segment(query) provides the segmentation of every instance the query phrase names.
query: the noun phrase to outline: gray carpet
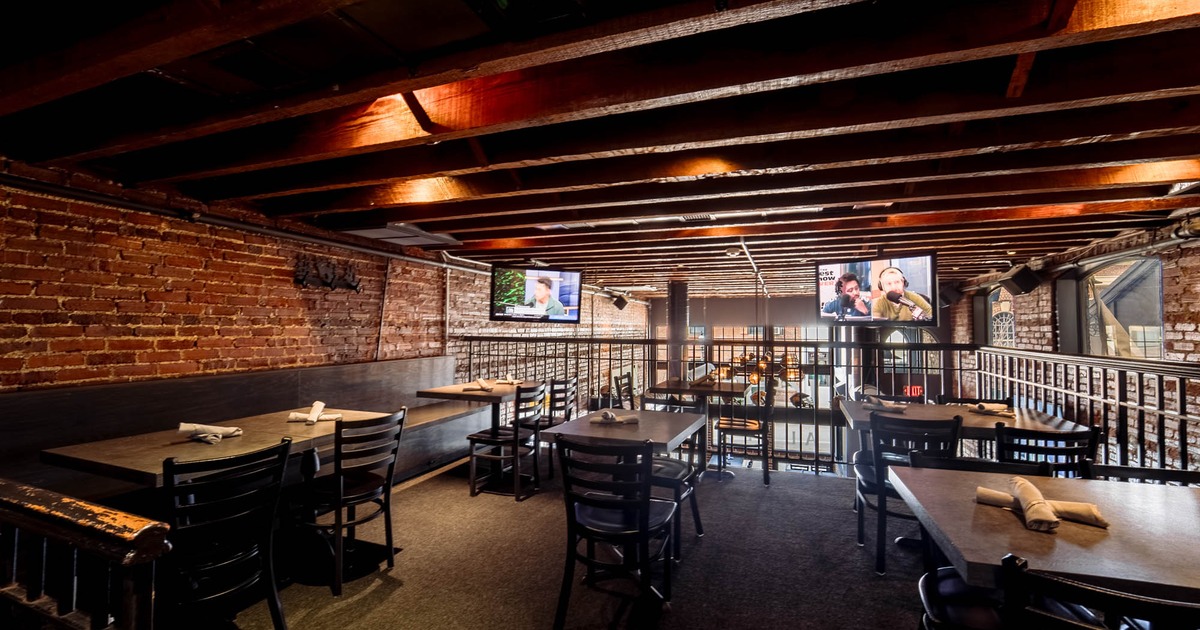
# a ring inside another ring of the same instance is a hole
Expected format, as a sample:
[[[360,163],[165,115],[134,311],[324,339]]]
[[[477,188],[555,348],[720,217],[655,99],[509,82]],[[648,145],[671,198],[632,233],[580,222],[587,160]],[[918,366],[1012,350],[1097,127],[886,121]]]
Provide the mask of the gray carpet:
[[[649,627],[670,628],[794,628],[835,629],[916,628],[921,613],[916,587],[921,565],[919,554],[888,544],[888,575],[880,577],[873,572],[873,513],[869,513],[867,546],[856,547],[852,481],[826,474],[778,473],[765,488],[757,471],[742,470],[737,477],[718,483],[711,474],[698,490],[706,536],[695,538],[688,509],[684,509],[683,561],[677,565],[671,609],[665,612],[576,583],[571,600],[567,628]],[[285,614],[292,630],[491,628],[551,628],[565,554],[565,515],[558,484],[545,484],[539,494],[523,502],[496,495],[469,497],[462,469],[454,469],[398,489],[393,499],[396,542],[401,549],[394,570],[378,571],[345,584],[343,597],[333,598],[327,586],[292,583],[282,591]],[[242,630],[272,627],[264,603],[243,611],[236,620]],[[916,523],[892,520],[888,537],[916,534]],[[381,524],[361,529],[364,540],[383,541]],[[634,594],[633,584],[610,583],[614,588]]]

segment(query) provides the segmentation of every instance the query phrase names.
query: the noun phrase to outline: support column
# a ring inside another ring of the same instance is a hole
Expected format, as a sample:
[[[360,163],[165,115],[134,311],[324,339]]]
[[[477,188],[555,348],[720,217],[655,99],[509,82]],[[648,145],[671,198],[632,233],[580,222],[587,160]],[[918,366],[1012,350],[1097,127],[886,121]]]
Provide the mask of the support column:
[[[667,331],[667,366],[668,378],[682,378],[684,374],[684,344],[686,340],[689,323],[688,300],[688,284],[683,281],[669,281],[667,289],[666,309]]]

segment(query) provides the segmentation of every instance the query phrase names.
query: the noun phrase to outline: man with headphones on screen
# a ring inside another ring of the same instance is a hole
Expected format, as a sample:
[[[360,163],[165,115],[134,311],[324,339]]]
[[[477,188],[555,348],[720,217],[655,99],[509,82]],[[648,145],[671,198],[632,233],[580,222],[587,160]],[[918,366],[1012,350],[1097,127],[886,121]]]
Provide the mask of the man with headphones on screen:
[[[926,321],[932,318],[933,311],[927,300],[917,293],[908,290],[909,284],[902,271],[896,267],[889,266],[882,270],[877,278],[884,299],[875,299],[872,305],[872,318],[896,321]]]
[[[824,305],[821,313],[837,315],[839,319],[849,316],[869,316],[871,312],[871,305],[869,300],[864,298],[861,293],[861,286],[858,276],[852,272],[846,272],[839,277],[835,283],[835,297]]]

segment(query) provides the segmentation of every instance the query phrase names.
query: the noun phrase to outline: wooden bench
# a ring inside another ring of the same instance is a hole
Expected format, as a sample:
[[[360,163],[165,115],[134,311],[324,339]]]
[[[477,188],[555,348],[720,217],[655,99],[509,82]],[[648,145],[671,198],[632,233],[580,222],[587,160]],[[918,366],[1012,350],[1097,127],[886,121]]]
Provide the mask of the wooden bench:
[[[307,407],[319,399],[330,407],[389,413],[404,405],[410,408],[397,469],[397,480],[416,475],[467,455],[466,435],[490,424],[487,405],[417,398],[417,390],[454,383],[455,358],[445,356],[329,366],[250,372],[18,392],[0,394],[0,420],[5,438],[0,444],[0,476],[28,484],[93,499],[134,490],[137,486],[40,463],[38,455],[42,449],[173,428],[181,422],[211,423],[282,410]]]

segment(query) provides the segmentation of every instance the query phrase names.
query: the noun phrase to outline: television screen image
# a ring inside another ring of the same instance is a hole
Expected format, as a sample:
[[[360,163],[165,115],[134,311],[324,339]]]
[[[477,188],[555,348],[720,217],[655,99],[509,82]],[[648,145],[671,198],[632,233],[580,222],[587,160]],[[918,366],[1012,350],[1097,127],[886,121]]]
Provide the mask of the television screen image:
[[[936,259],[933,253],[908,257],[821,263],[817,267],[819,316],[824,320],[837,324],[870,325],[908,325],[937,326]]]
[[[499,321],[534,321],[578,324],[580,319],[581,272],[543,268],[496,267],[492,271],[490,320]]]

